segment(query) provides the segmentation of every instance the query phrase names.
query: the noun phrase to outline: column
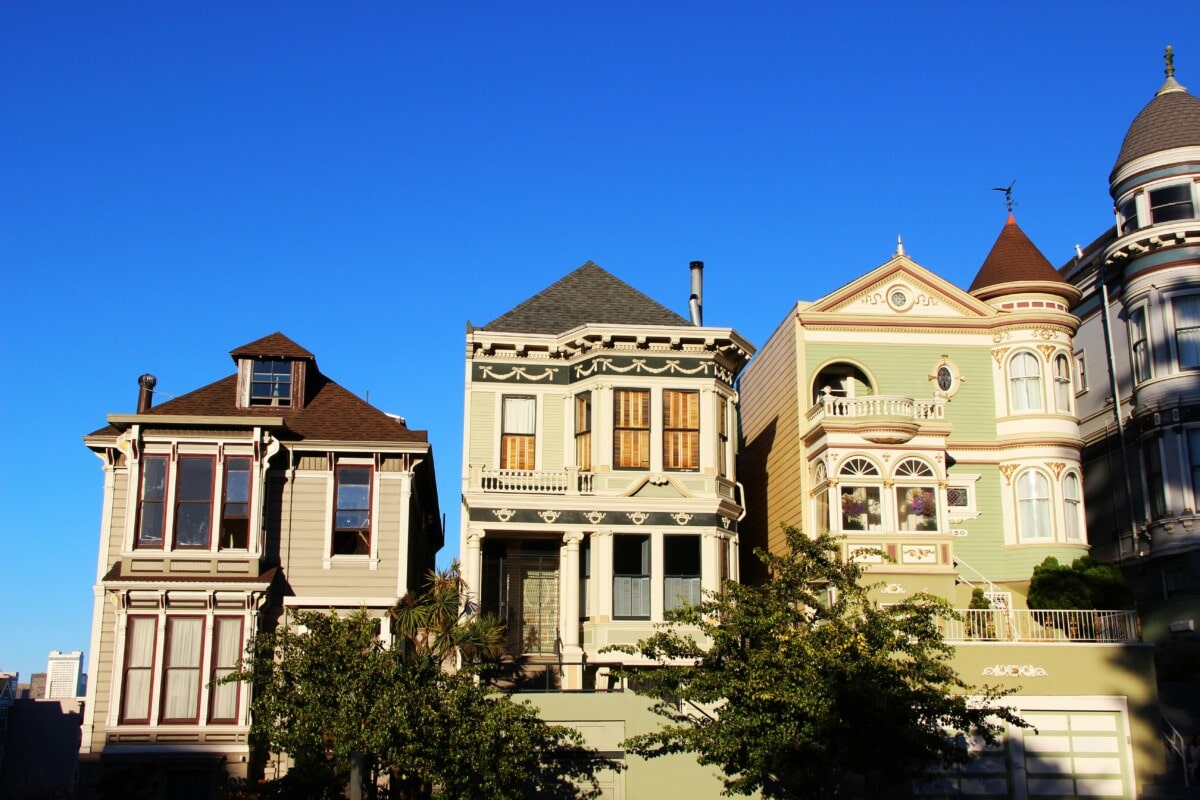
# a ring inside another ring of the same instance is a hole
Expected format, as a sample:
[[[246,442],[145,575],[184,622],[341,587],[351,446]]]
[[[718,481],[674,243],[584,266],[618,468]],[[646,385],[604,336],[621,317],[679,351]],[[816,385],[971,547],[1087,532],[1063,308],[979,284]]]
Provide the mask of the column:
[[[466,585],[467,599],[477,605],[480,601],[482,570],[482,542],[486,535],[484,531],[476,528],[472,528],[467,531],[466,540],[467,545],[462,564],[462,579]]]
[[[582,688],[582,665],[583,653],[580,643],[580,546],[583,536],[581,532],[573,531],[564,534],[564,545],[561,549],[560,568],[560,578],[563,589],[559,628],[561,632],[563,669],[562,686],[563,690],[577,690]]]
[[[413,471],[409,470],[400,473],[400,515],[398,536],[397,589],[396,594],[398,598],[404,597],[411,588],[408,584],[409,553],[411,538],[414,533],[410,528],[411,516],[410,504],[411,500]]]
[[[703,593],[716,592],[720,590],[721,571],[720,561],[723,555],[723,538],[719,532],[715,530],[703,531],[701,545],[701,588]]]

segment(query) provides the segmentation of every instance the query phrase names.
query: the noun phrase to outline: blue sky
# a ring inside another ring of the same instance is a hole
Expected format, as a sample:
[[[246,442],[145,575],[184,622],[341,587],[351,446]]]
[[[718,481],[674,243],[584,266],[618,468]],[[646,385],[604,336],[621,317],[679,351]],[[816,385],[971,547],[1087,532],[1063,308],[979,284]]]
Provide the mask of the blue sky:
[[[912,258],[965,288],[1006,219],[999,187],[1015,179],[1016,218],[1053,264],[1061,264],[1113,222],[1106,180],[1127,126],[1161,83],[1163,46],[1174,45],[1179,82],[1200,92],[1200,8],[1189,2],[827,3],[302,3],[52,3],[12,0],[0,6],[0,355],[8,381],[0,406],[11,437],[0,489],[0,669],[44,671],[48,650],[88,649],[102,484],[100,465],[79,440],[112,413],[133,412],[138,374],[154,372],[160,392],[179,395],[234,371],[227,351],[279,329],[315,353],[325,374],[431,433],[448,527],[443,562],[457,552],[464,326],[487,322],[589,259],[686,316],[689,260],[705,260],[705,322],[734,327],[760,345],[796,299],[815,299],[888,259],[900,233]]]

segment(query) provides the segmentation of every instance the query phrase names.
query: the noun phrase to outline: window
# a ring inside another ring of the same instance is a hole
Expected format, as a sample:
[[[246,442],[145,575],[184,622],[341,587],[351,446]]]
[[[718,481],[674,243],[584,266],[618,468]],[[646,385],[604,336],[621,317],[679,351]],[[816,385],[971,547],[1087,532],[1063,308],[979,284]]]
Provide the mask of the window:
[[[882,524],[882,513],[881,490],[880,485],[861,485],[869,483],[877,484],[880,476],[879,469],[872,463],[863,457],[853,457],[846,460],[839,471],[841,482],[840,487],[841,531],[881,530]]]
[[[1194,428],[1187,431],[1186,437],[1189,458],[1190,474],[1192,493],[1192,509],[1200,509],[1200,429]]]
[[[222,549],[247,549],[249,526],[251,459],[246,457],[226,458],[225,463],[219,546]]]
[[[1084,351],[1078,351],[1074,353],[1076,395],[1084,393],[1088,388],[1085,355]]]
[[[372,468],[368,466],[339,466],[336,471],[336,504],[333,537],[333,555],[370,555],[370,516]]]
[[[1128,318],[1133,376],[1135,384],[1140,383],[1151,377],[1151,373],[1149,353],[1149,345],[1145,315],[1145,307],[1131,310]]]
[[[1050,507],[1050,484],[1046,476],[1036,470],[1030,469],[1021,473],[1017,480],[1017,492],[1020,536],[1024,540],[1048,540],[1052,538]]]
[[[209,457],[181,457],[179,461],[179,476],[176,491],[175,546],[182,548],[209,548],[210,537],[212,509],[214,460]]]
[[[1137,200],[1136,196],[1131,198],[1118,209],[1118,213],[1121,221],[1121,231],[1122,235],[1129,233],[1138,229]]]
[[[822,462],[818,462],[814,471],[815,501],[815,514],[818,533],[829,533],[831,524],[830,517],[830,505],[827,466]]]
[[[580,470],[588,471],[592,469],[592,397],[590,391],[575,396],[575,430],[576,464]]]
[[[1200,369],[1200,294],[1172,299],[1178,366],[1180,370]]]
[[[515,470],[533,470],[535,466],[536,434],[536,399],[532,397],[504,397],[502,413],[501,468]]]
[[[591,536],[585,536],[580,544],[580,599],[579,606],[581,619],[588,619],[592,615],[590,586],[591,570]]]
[[[194,722],[198,721],[199,707],[201,655],[203,640],[203,617],[168,616],[166,620],[166,636],[164,654],[162,722]]]
[[[665,470],[697,470],[699,466],[699,391],[663,390],[663,463]]]
[[[1081,495],[1079,475],[1073,473],[1067,473],[1064,479],[1063,488],[1065,524],[1065,532],[1067,541],[1082,541],[1082,531]]]
[[[1190,219],[1194,217],[1191,184],[1178,184],[1149,191],[1149,201],[1151,218],[1154,224],[1175,220]]]
[[[243,619],[237,617],[214,617],[213,634],[212,673],[211,678],[214,682],[233,673],[242,654]],[[236,722],[238,714],[239,683],[220,684],[212,683],[209,717],[212,722]]]
[[[615,619],[648,619],[650,615],[650,536],[616,535],[613,540],[613,582],[613,615]]]
[[[279,360],[254,360],[252,368],[250,399],[250,405],[277,406],[291,406],[292,367],[291,362]]]
[[[1060,413],[1071,413],[1071,398],[1072,394],[1071,387],[1070,362],[1065,354],[1058,354],[1054,360],[1054,388],[1056,411]]]
[[[1143,450],[1146,486],[1150,508],[1151,518],[1156,519],[1166,516],[1165,487],[1163,469],[1162,446],[1162,440],[1158,437],[1149,439],[1144,443]]]
[[[718,396],[718,474],[724,477],[729,477],[729,441],[728,432],[729,422],[728,418],[729,402],[724,396]]]
[[[927,463],[915,458],[906,458],[897,464],[894,475],[899,529],[910,531],[930,531],[938,529],[938,493],[933,469]]]
[[[664,537],[664,608],[668,610],[678,607],[700,604],[701,598],[701,536],[672,535]]]
[[[153,616],[128,616],[126,628],[126,650],[122,684],[121,721],[128,723],[148,723],[150,715],[157,619]]]
[[[1042,407],[1040,376],[1040,367],[1036,356],[1028,352],[1019,352],[1009,362],[1010,399],[1012,411],[1040,411]]]
[[[141,548],[162,548],[165,525],[166,497],[166,483],[168,459],[164,456],[147,456],[142,459],[141,495],[137,536],[135,546]]]
[[[958,510],[966,510],[971,508],[969,487],[961,486],[951,486],[947,488],[947,504],[948,508]]]
[[[648,469],[650,462],[650,392],[646,390],[619,389],[614,391],[614,464],[616,468],[633,469]]]

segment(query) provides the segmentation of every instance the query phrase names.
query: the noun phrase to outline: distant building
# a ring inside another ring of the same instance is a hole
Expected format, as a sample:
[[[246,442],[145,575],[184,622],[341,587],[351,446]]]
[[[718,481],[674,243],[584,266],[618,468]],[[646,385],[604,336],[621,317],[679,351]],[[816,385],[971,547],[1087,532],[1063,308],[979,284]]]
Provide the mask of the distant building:
[[[66,699],[85,696],[86,691],[86,678],[82,672],[83,652],[78,650],[66,653],[55,650],[49,653],[44,699]]]
[[[4,747],[6,739],[8,721],[10,710],[16,699],[16,691],[20,673],[12,673],[0,672],[0,770],[3,770]]]
[[[46,690],[47,677],[47,673],[31,673],[29,683],[18,684],[16,691],[16,695],[17,699],[44,699]]]

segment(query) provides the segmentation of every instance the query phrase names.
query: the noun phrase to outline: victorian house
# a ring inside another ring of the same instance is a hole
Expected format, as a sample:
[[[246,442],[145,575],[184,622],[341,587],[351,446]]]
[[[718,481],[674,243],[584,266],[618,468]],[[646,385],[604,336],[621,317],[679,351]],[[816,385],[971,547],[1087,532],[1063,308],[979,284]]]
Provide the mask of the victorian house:
[[[1033,567],[1052,555],[1065,564],[1088,553],[1073,358],[1078,320],[1069,312],[1080,293],[1058,274],[1010,215],[969,290],[963,291],[914,261],[899,246],[890,260],[819,300],[796,303],[742,374],[739,384],[743,444],[739,476],[746,488],[746,518],[740,528],[744,580],[770,579],[752,570],[754,545],[778,552],[784,545],[780,524],[836,535],[845,558],[863,563],[877,603],[889,603],[918,592],[937,594],[965,612],[963,622],[947,622],[944,634],[956,647],[955,668],[967,683],[999,685],[1015,691],[1009,701],[1037,730],[1010,729],[1000,747],[920,791],[927,796],[1137,796],[1139,778],[1162,769],[1150,648],[1140,643],[1134,611],[1032,612],[1024,602]],[[990,608],[966,612],[976,588]]]
[[[110,413],[105,426],[83,438],[103,467],[104,487],[91,648],[95,661],[89,682],[81,746],[81,790],[129,779],[153,796],[210,798],[226,775],[244,776],[256,756],[248,739],[250,686],[212,683],[233,670],[254,632],[277,624],[291,609],[365,610],[380,617],[430,569],[443,540],[431,449],[424,431],[410,430],[402,419],[376,409],[322,374],[312,353],[277,332],[231,351],[236,371],[222,380],[154,406],[155,377],[143,374],[135,413]]]

